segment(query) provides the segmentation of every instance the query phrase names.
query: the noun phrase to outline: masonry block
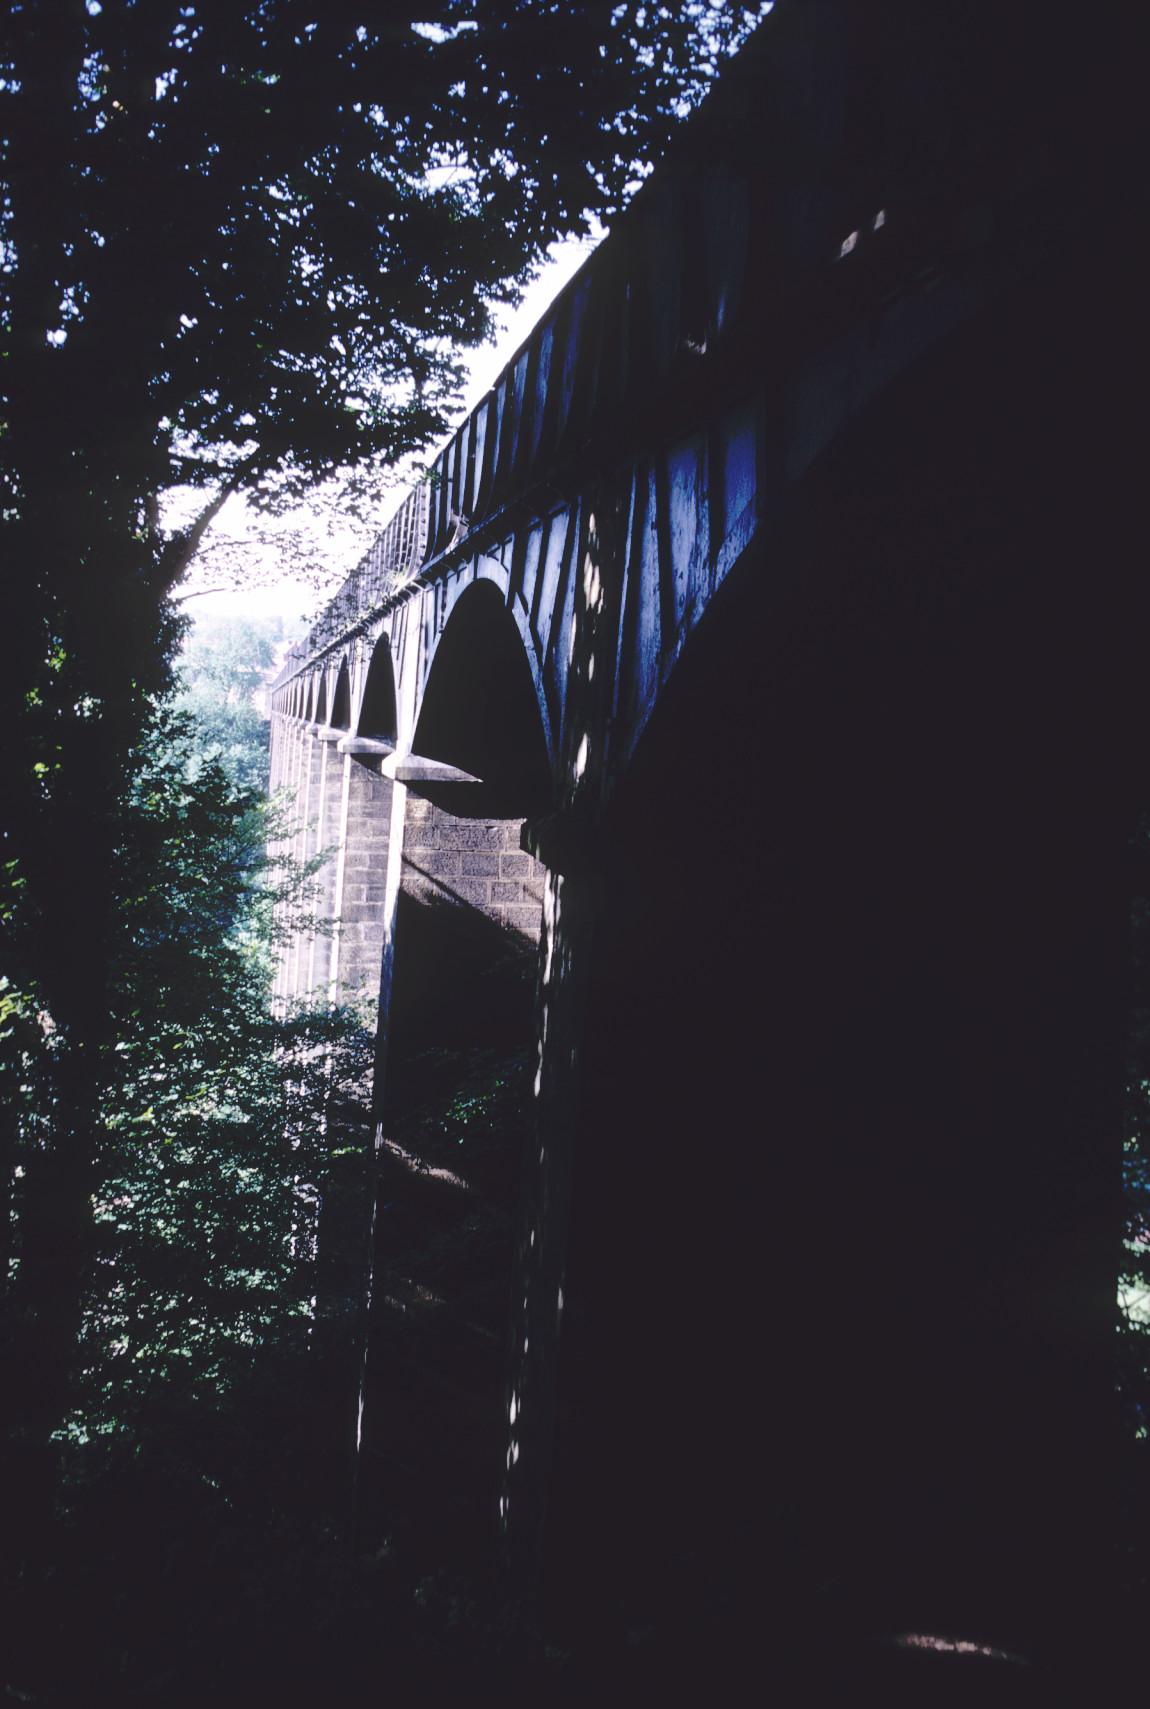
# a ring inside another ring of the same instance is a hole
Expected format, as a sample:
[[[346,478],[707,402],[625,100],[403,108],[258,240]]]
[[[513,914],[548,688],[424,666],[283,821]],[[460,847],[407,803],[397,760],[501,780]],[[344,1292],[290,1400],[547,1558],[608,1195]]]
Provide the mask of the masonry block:
[[[524,853],[504,853],[499,856],[499,873],[504,878],[525,877],[530,874],[535,864],[531,856]]]
[[[462,856],[460,851],[448,849],[430,852],[424,860],[412,857],[411,864],[418,866],[427,874],[434,877],[456,877],[462,873]]]
[[[457,822],[457,829],[453,832],[452,841],[457,847],[478,850],[501,850],[505,845],[504,825],[498,822],[491,824],[480,822]],[[515,840],[517,843],[519,833],[516,826],[515,833]]]
[[[492,852],[465,851],[462,856],[462,873],[467,876],[497,878],[500,873],[500,856]]]
[[[361,901],[351,901],[344,908],[342,917],[344,926],[376,921],[379,915],[379,908],[377,904]]]
[[[519,903],[522,899],[522,892],[523,886],[518,881],[496,881],[491,886],[491,900],[495,903]]]
[[[489,903],[489,881],[478,878],[460,878],[453,881],[449,887],[452,895],[468,905],[485,911]]]
[[[508,904],[505,909],[505,918],[508,925],[517,929],[534,938],[538,938],[541,928],[541,908],[534,904]]]
[[[442,839],[439,825],[434,821],[423,820],[405,826],[404,845],[406,849],[431,848],[438,847]]]

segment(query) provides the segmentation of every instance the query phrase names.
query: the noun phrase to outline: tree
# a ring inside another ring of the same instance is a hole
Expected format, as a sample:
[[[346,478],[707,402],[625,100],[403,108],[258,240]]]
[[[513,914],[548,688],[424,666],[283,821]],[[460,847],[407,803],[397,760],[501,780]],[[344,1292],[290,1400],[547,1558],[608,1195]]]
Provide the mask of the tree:
[[[21,1379],[0,1384],[8,1398],[10,1529],[31,1545],[52,1484],[51,1432],[68,1405],[102,1156],[104,1091],[115,1053],[116,837],[155,696],[166,684],[179,627],[167,599],[228,494],[242,489],[273,505],[340,464],[405,455],[444,427],[458,378],[451,347],[484,337],[487,296],[505,296],[552,239],[618,207],[668,130],[760,8],[690,0],[683,6],[502,0],[438,0],[410,11],[360,0],[59,0],[25,0],[9,9],[0,55],[0,286],[8,352],[3,393],[5,560],[13,566],[0,711],[13,750],[4,774],[5,951],[23,1027],[50,1028],[54,1047],[33,1172],[23,1186],[19,1265],[8,1301],[4,1350]],[[164,529],[162,495],[181,484],[200,491],[204,505],[185,527]]]
[[[269,721],[254,700],[275,662],[278,644],[285,641],[281,619],[221,618],[197,622],[180,653],[178,668],[180,693],[177,704],[195,718],[204,750],[218,759],[232,780],[242,790],[264,791],[267,782]]]
[[[444,1],[408,12],[347,0],[312,9],[295,0],[260,5],[204,0],[188,6],[91,0],[62,9],[32,0],[17,10],[3,81],[9,198],[3,230],[14,348],[9,380],[14,497],[23,513],[48,469],[72,462],[65,490],[126,506],[155,558],[151,579],[170,586],[225,494],[243,486],[267,501],[340,466],[382,453],[389,462],[444,430],[459,377],[452,349],[485,337],[491,297],[504,297],[553,238],[617,209],[678,111],[688,105],[759,8],[696,2],[673,8],[601,3],[540,7],[531,0]],[[167,540],[158,540],[157,494],[186,483],[210,496],[206,510]]]
[[[348,1299],[320,1345],[313,1302],[317,1293],[316,1209],[331,1175],[354,1167],[369,1169],[369,1133],[343,1126],[334,1162],[329,1114],[352,1104],[372,1055],[372,1041],[352,1013],[315,1011],[274,1018],[268,1006],[274,905],[305,889],[301,873],[268,865],[268,806],[261,794],[238,787],[194,718],[169,703],[155,707],[118,823],[113,909],[116,926],[109,984],[115,1042],[102,1072],[91,1267],[82,1290],[77,1384],[72,1412],[59,1435],[70,1539],[88,1554],[109,1504],[129,1536],[152,1535],[180,1489],[196,1507],[236,1504],[255,1482],[272,1502],[286,1453],[315,1450],[306,1433],[325,1423],[332,1345],[351,1364],[357,1300]],[[17,1210],[43,1162],[40,1141],[58,1064],[55,1035],[10,986],[6,1065],[15,1071],[4,1089],[15,1125]],[[28,1679],[49,1666],[36,1578],[24,1584],[20,1665]],[[122,1583],[140,1571],[126,1542],[98,1542],[102,1573]],[[53,1538],[54,1603],[72,1552]],[[82,1604],[91,1589],[82,1573],[71,1595]]]

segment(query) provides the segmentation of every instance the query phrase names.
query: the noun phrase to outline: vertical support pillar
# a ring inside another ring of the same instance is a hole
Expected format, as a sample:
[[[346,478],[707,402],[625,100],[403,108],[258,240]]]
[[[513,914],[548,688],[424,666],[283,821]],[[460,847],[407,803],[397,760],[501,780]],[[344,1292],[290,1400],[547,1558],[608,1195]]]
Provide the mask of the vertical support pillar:
[[[598,898],[596,875],[577,861],[566,874],[553,864],[544,879],[540,982],[537,1016],[537,1064],[534,1084],[535,1132],[529,1157],[512,1304],[512,1359],[509,1385],[506,1475],[500,1505],[501,1526],[514,1561],[526,1574],[534,1571],[540,1558],[555,1455],[568,1236],[581,1083],[581,1041]],[[526,844],[538,857],[542,852],[537,837]],[[552,862],[562,858],[547,850]]]
[[[302,731],[298,767],[297,790],[297,825],[294,850],[295,860],[302,867],[308,863],[314,850],[313,818],[317,793],[320,746],[316,739],[313,725]],[[290,997],[297,998],[305,994],[308,959],[312,935],[310,930],[300,928],[295,935],[290,967]]]
[[[554,1496],[555,1455],[563,1433],[560,1412],[562,1344],[572,1182],[578,1149],[583,1035],[601,881],[599,850],[602,816],[610,789],[612,757],[609,746],[624,573],[625,513],[611,484],[603,482],[589,505],[580,534],[579,572],[576,576],[565,721],[561,739],[563,766],[559,811],[551,819],[524,827],[523,847],[546,867],[537,1027],[534,1152],[529,1161],[513,1302],[513,1345],[509,1393],[506,1475],[500,1506],[502,1527],[512,1560],[526,1576],[536,1573],[544,1553],[546,1517]]]
[[[326,856],[316,876],[316,921],[310,936],[307,970],[306,991],[313,997],[329,989],[334,949],[334,923],[337,917],[336,890],[343,824],[342,804],[345,758],[336,752],[333,737],[326,735],[319,738],[319,772],[315,819],[315,856]]]
[[[393,915],[388,912],[387,885],[394,817],[394,788],[392,782],[351,756],[344,756],[339,798],[340,827],[338,858],[333,869],[333,914],[335,923],[328,986],[332,1001],[357,1001],[374,1007],[379,998],[380,966]]]
[[[372,1084],[371,1138],[374,1178],[382,1145],[382,1101],[393,978],[395,925],[402,873],[402,859],[407,797],[406,785],[392,781],[386,801],[386,839],[375,843],[382,850],[383,884],[379,908],[381,936],[378,968],[376,1045]],[[343,920],[350,903],[350,888],[360,872],[378,872],[369,852],[373,843],[370,834],[355,840],[349,826],[345,853],[338,976],[345,996],[360,971],[362,943],[351,944]],[[359,1359],[356,1438],[356,1505],[362,1503],[361,1454],[364,1443],[364,1418],[372,1351],[370,1334],[364,1336]],[[368,1236],[368,1253],[374,1253],[376,1234],[376,1208],[373,1195]],[[349,819],[356,780],[354,770],[349,776]],[[369,1313],[373,1277],[369,1267],[367,1294]]]
[[[383,928],[381,946],[379,992],[379,1012],[375,1075],[374,1114],[377,1145],[381,1137],[382,1098],[391,1014],[391,999],[394,975],[395,925],[402,880],[403,853],[408,794],[406,785],[395,781],[392,786],[381,915]]]
[[[317,963],[324,945],[324,922],[329,913],[325,867],[320,866],[316,872],[313,883],[312,921],[309,929],[302,973],[302,984],[305,995],[310,996],[315,986]],[[312,807],[311,859],[318,860],[326,845],[328,746],[326,741],[317,735],[312,759],[314,796]]]
[[[350,821],[351,772],[354,762],[349,754],[341,758],[338,779],[338,799],[335,864],[332,899],[332,932],[327,979],[327,995],[329,1003],[338,1004],[342,997],[340,962],[344,941],[342,922],[342,911],[344,906]]]

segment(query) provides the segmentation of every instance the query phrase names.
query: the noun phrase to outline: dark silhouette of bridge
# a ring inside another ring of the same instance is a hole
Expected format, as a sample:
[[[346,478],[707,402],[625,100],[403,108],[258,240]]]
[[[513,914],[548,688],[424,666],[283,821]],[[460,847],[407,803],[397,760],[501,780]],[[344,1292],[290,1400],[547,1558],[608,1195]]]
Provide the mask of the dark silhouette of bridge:
[[[1063,1660],[1100,1641],[1115,1537],[1114,1287],[1120,1244],[1121,1065],[1128,836],[1143,797],[1145,594],[1137,563],[1136,475],[1124,417],[1137,295],[1122,46],[1099,14],[1072,37],[1032,3],[987,10],[781,1],[599,251],[565,290],[281,672],[274,691],[272,784],[294,792],[296,852],[319,854],[333,934],[301,933],[279,963],[278,998],[364,995],[379,1007],[377,1103],[385,1204],[407,1154],[394,1136],[443,1047],[464,1061],[525,1061],[531,1106],[487,1195],[502,1234],[484,1305],[459,1308],[413,1271],[396,1312],[450,1318],[441,1391],[373,1306],[362,1428],[368,1504],[406,1499],[445,1535],[459,1514],[544,1571],[569,1616],[640,1635],[702,1609],[801,1635],[941,1633]],[[475,1187],[428,1163],[420,1190],[458,1193],[465,1223]]]

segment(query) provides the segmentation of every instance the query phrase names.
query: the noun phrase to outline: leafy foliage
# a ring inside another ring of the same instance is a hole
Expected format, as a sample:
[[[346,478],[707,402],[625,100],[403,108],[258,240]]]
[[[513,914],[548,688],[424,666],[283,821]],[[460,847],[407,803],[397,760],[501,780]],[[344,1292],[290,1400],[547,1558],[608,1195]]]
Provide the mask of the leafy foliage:
[[[201,734],[188,716],[160,706],[155,713],[122,818],[117,855],[117,926],[111,975],[113,1047],[107,1055],[101,1095],[95,1258],[84,1317],[81,1401],[68,1428],[71,1439],[141,1433],[160,1393],[169,1416],[175,1395],[183,1407],[214,1407],[263,1348],[301,1345],[315,1291],[314,1206],[327,1171],[327,1113],[333,1099],[354,1097],[370,1055],[370,1044],[354,1014],[313,1012],[275,1019],[268,1010],[269,951],[276,890],[266,872],[267,810],[257,795],[237,788],[219,760],[203,753]],[[26,1147],[35,1145],[54,1047],[53,1028],[29,1024],[33,1006],[8,990],[9,1029],[20,1036]]]
[[[556,236],[618,208],[667,134],[763,8],[729,3],[536,5],[535,0],[443,0],[411,10],[341,0],[315,9],[293,0],[74,5],[65,12],[32,0],[14,18],[0,72],[9,190],[0,231],[17,358],[11,402],[19,441],[35,383],[43,408],[82,426],[63,438],[85,460],[97,419],[112,417],[116,455],[100,462],[144,504],[143,526],[155,528],[154,495],[168,485],[255,487],[269,504],[338,466],[381,452],[391,461],[444,430],[460,376],[452,348],[482,340],[489,328],[488,298],[514,296],[514,282]],[[170,580],[190,534],[166,558]],[[13,502],[23,502],[18,464]]]
[[[281,619],[219,618],[196,623],[183,648],[177,665],[181,690],[176,704],[196,720],[201,753],[217,758],[240,790],[261,790],[266,782],[268,762],[268,720],[254,700],[275,661],[278,645],[286,639]]]
[[[75,1688],[88,1701],[92,1675],[165,1671],[172,1646],[192,1644],[187,1598],[213,1621],[219,1661],[239,1639],[227,1597],[202,1590],[227,1535],[247,1525],[250,1560],[227,1581],[258,1610],[259,1585],[279,1570],[262,1534],[277,1527],[285,1548],[316,1550],[306,1504],[291,1500],[301,1455],[330,1452],[331,1375],[348,1387],[360,1299],[324,1297],[324,1254],[317,1250],[319,1211],[331,1182],[365,1214],[371,1161],[361,1099],[373,1045],[356,1014],[336,1011],[269,1012],[269,972],[275,919],[286,929],[284,902],[307,893],[306,875],[269,863],[264,850],[275,819],[261,794],[239,788],[190,715],[160,702],[132,759],[131,784],[117,813],[108,977],[108,1045],[101,1055],[94,1169],[94,1226],[81,1302],[78,1379],[56,1443],[63,1474],[49,1566],[16,1583],[23,1631],[18,1677],[42,1683],[71,1664],[54,1656],[53,1620],[88,1635]],[[16,1201],[7,1220],[17,1304],[32,1212],[26,1193],[54,1142],[53,1118],[70,1052],[35,989],[3,989],[0,1067],[13,1124]],[[330,1512],[331,1470],[311,1485],[312,1503]],[[159,1557],[180,1587],[177,1603],[154,1583]]]

